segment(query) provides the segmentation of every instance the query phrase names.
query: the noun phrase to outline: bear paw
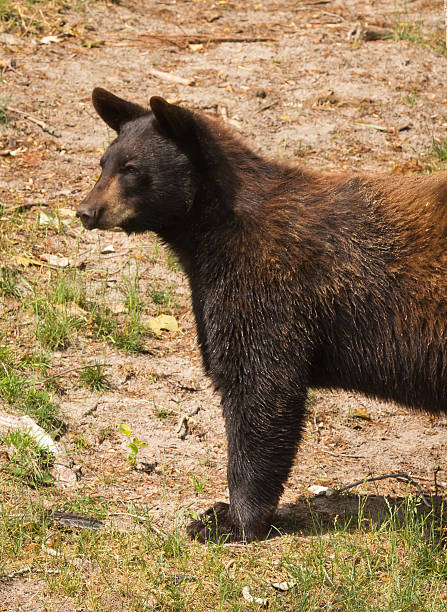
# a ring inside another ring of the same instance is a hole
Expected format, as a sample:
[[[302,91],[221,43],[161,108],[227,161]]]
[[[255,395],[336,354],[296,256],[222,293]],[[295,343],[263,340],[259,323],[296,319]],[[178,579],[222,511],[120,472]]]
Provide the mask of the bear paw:
[[[198,520],[191,522],[186,529],[189,536],[202,542],[231,542],[244,540],[239,530],[231,518],[229,510],[230,508],[229,504],[218,502],[201,515]]]

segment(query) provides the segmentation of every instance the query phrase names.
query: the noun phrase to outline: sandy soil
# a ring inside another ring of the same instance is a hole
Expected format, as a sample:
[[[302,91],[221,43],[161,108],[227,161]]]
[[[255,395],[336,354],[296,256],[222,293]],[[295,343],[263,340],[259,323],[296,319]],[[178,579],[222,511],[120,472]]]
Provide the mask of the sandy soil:
[[[7,206],[23,202],[33,205],[75,207],[97,178],[99,155],[113,135],[95,115],[90,103],[91,89],[98,85],[145,105],[154,93],[222,118],[264,155],[307,163],[330,171],[344,167],[403,172],[422,169],[432,151],[432,140],[446,137],[447,117],[446,58],[431,45],[404,40],[356,40],[354,31],[383,28],[395,33],[399,20],[416,24],[427,38],[441,29],[441,3],[422,1],[408,2],[315,2],[289,1],[207,2],[174,0],[90,5],[85,13],[68,12],[58,40],[44,45],[38,38],[1,34],[2,96],[11,96],[9,105],[43,121],[47,131],[12,111],[10,123],[0,132],[0,148],[4,153],[0,174],[1,199]],[[69,426],[63,440],[81,471],[77,487],[88,487],[89,494],[149,506],[160,524],[169,524],[187,508],[204,509],[217,499],[226,499],[226,443],[218,399],[203,375],[184,276],[150,260],[155,238],[84,232],[74,224],[65,238],[56,237],[35,248],[34,256],[50,252],[66,255],[79,243],[90,255],[88,267],[109,268],[111,300],[114,279],[126,263],[140,261],[140,273],[148,284],[156,277],[176,285],[180,333],[147,340],[147,353],[130,356],[94,343],[53,355],[62,370],[105,355],[114,389],[100,396],[67,385],[61,403]],[[445,468],[444,451],[447,441],[447,421],[348,393],[312,393],[308,423],[295,466],[281,503],[287,508],[303,499],[309,485],[320,484],[336,487],[371,475],[403,470],[411,474],[430,492],[436,465]],[[147,472],[127,470],[125,438],[117,431],[117,423],[128,423],[137,437],[147,442],[141,456],[150,466]],[[405,494],[405,484],[388,480],[359,489],[394,496]],[[177,433],[181,416],[190,414],[187,436]],[[154,75],[153,68],[184,79],[180,84]],[[191,482],[192,475],[205,480],[204,491],[197,495]],[[113,242],[113,254],[101,254],[101,248]],[[83,450],[75,445],[80,435],[89,443]],[[443,470],[439,475],[442,487],[447,476]],[[161,406],[167,414],[162,419],[157,411]]]

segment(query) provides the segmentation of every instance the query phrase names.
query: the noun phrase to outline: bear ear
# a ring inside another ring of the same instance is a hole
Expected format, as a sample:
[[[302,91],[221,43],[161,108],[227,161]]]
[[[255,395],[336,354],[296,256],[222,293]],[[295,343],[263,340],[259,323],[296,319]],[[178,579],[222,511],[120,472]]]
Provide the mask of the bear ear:
[[[168,103],[165,99],[155,96],[150,99],[151,109],[163,132],[172,139],[177,142],[191,145],[194,139],[195,125],[194,117],[192,112],[173,104]]]
[[[102,88],[95,88],[92,93],[92,100],[94,108],[100,117],[115,131],[119,132],[123,124],[148,112],[146,109],[136,104],[127,101],[117,96]]]

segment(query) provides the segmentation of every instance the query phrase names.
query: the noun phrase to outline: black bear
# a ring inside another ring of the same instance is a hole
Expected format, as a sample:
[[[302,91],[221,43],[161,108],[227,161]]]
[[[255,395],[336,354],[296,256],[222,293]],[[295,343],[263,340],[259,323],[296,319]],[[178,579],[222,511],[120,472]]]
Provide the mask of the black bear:
[[[228,441],[228,477],[230,504],[218,503],[188,527],[189,534],[202,540],[224,536],[233,541],[264,538],[295,457],[305,414],[305,400],[308,387],[343,388],[437,412],[447,409],[447,172],[407,177],[360,174],[324,174],[309,169],[268,161],[250,150],[218,122],[154,96],[150,101],[150,111],[99,88],[93,90],[93,104],[99,116],[119,134],[101,158],[102,176],[76,211],[85,227],[107,229],[117,226],[128,232],[154,231],[176,252],[188,276],[204,367],[221,396]]]

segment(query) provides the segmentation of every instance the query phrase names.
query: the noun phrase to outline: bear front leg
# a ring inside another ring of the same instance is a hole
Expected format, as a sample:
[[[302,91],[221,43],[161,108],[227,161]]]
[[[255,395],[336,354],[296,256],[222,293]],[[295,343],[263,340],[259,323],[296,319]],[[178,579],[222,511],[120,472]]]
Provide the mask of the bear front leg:
[[[268,394],[270,401],[268,407],[263,401],[242,407],[228,406],[224,401],[224,412],[228,441],[228,481],[231,504],[217,503],[189,525],[187,531],[190,536],[201,541],[250,541],[264,538],[268,533],[271,519],[283,490],[283,486],[289,475],[299,442],[304,414],[305,392],[291,398],[289,394],[282,394],[278,390],[276,395]]]

